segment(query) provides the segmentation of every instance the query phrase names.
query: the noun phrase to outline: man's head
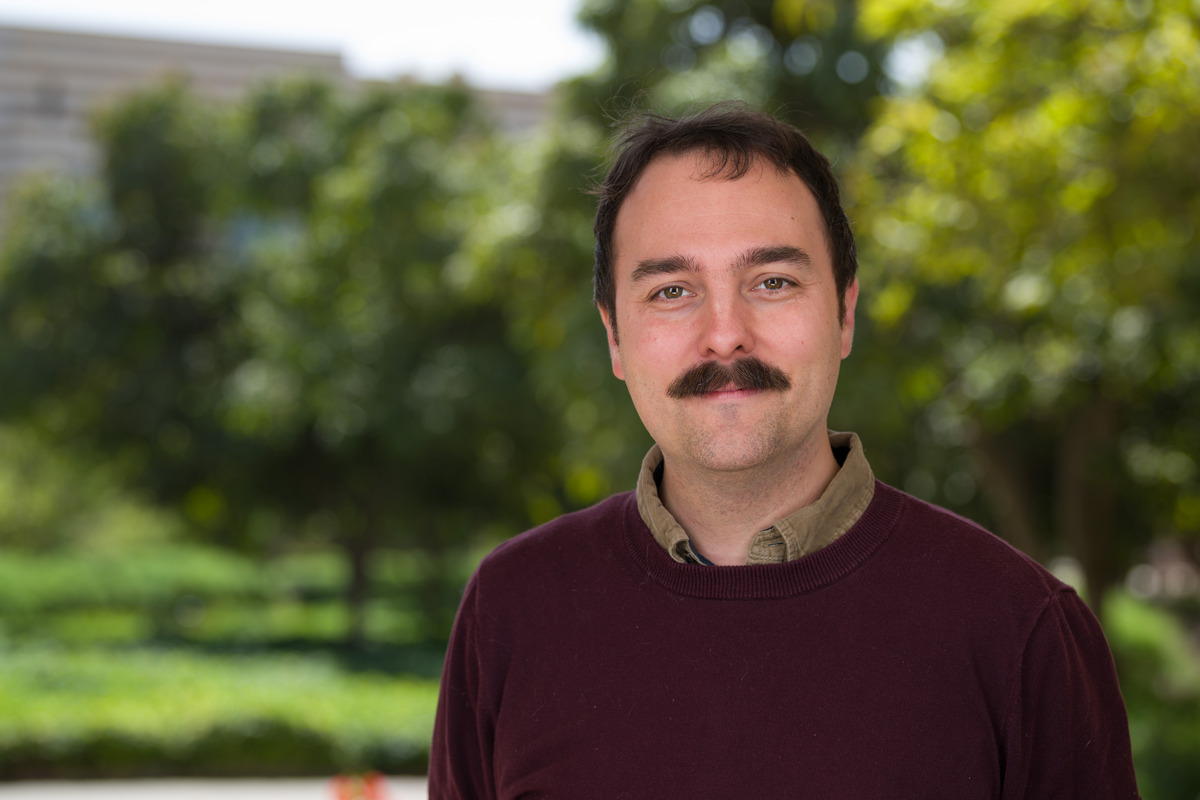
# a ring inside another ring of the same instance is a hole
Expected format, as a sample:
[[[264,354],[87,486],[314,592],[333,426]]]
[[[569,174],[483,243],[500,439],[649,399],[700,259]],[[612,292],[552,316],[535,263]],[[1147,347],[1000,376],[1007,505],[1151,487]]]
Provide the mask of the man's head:
[[[692,116],[676,119],[648,114],[628,126],[618,138],[614,163],[596,192],[599,199],[595,220],[594,302],[610,319],[616,337],[615,237],[618,214],[628,194],[651,162],[666,155],[701,154],[708,166],[704,176],[714,180],[736,180],[757,164],[765,162],[781,173],[789,173],[799,178],[814,196],[824,224],[825,243],[833,266],[841,316],[845,314],[845,293],[857,275],[856,247],[850,223],[841,205],[839,188],[828,161],[798,129],[773,117],[735,103],[721,103]]]
[[[828,164],[796,130],[765,116],[733,107],[722,107],[679,123],[655,118],[626,135],[621,153],[606,183],[597,218],[597,298],[608,334],[613,373],[626,384],[639,415],[676,476],[694,468],[708,474],[778,468],[832,461],[825,427],[842,360],[851,351],[857,295],[852,238]]]

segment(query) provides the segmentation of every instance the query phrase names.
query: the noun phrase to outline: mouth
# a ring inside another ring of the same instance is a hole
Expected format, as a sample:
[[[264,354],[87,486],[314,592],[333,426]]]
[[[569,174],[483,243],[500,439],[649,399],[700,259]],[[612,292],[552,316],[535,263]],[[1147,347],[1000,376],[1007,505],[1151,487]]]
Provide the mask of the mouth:
[[[729,384],[722,387],[711,389],[698,396],[715,396],[741,394],[757,392],[758,390],[751,388],[738,386],[734,384]]]

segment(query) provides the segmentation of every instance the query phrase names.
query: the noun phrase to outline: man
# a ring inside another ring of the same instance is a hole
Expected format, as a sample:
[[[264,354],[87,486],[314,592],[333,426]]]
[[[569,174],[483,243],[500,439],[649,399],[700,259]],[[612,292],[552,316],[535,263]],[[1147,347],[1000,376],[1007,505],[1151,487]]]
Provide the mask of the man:
[[[448,650],[431,759],[430,797],[693,798],[1137,798],[1126,719],[1109,650],[1095,619],[1073,591],[1029,559],[974,524],[875,481],[855,435],[825,429],[841,362],[851,350],[858,287],[854,241],[829,164],[796,129],[765,115],[726,104],[681,121],[650,117],[627,130],[598,196],[595,288],[613,364],[656,444],[644,461],[636,489],[518,536],[486,557],[467,588]]]

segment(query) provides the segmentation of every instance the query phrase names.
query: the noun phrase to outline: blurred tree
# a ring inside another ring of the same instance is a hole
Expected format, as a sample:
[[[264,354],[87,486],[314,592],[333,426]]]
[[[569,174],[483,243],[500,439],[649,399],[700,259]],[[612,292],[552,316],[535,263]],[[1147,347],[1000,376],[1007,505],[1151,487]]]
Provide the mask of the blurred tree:
[[[1149,538],[1200,530],[1200,485],[1193,455],[1200,440],[1193,399],[1200,384],[1198,195],[1200,175],[1200,42],[1195,5],[1183,0],[1001,4],[912,0],[871,0],[862,5],[862,28],[872,35],[901,38],[906,85],[884,100],[865,138],[850,182],[868,284],[860,312],[886,335],[888,354],[900,375],[892,389],[898,405],[919,417],[919,433],[911,454],[909,480],[954,505],[966,505],[977,484],[997,531],[1037,557],[1066,552],[1080,560],[1094,604],[1123,576],[1137,547]]]
[[[49,180],[34,185],[16,202],[0,262],[0,383],[0,417],[25,419],[59,442],[87,444],[110,459],[112,467],[138,475],[142,486],[158,497],[181,497],[215,473],[225,474],[229,486],[243,485],[240,444],[223,435],[210,409],[224,375],[247,354],[232,322],[241,276],[221,261],[204,261],[215,250],[208,215],[222,176],[223,127],[218,114],[195,104],[180,85],[170,85],[153,94],[136,97],[97,124],[104,147],[103,180],[96,183]]]
[[[263,492],[291,515],[333,526],[350,557],[352,606],[361,612],[368,587],[369,553],[380,544],[421,548],[431,560],[430,591],[437,591],[446,549],[491,528],[510,534],[526,521],[522,484],[541,462],[543,414],[527,389],[524,364],[506,341],[500,296],[473,284],[452,258],[481,210],[481,181],[504,152],[462,90],[380,87],[334,115],[306,86],[286,97],[279,90],[258,95],[246,114],[256,167],[250,174],[250,196],[262,210],[247,221],[258,228],[241,251],[253,279],[240,314],[254,355],[234,371],[223,409],[227,426],[270,447]],[[457,602],[455,597],[429,597],[429,631],[442,636]]]
[[[1194,635],[1180,617],[1155,604],[1146,603],[1118,589],[1106,601],[1104,626],[1122,675],[1122,693],[1127,707],[1141,796],[1158,800],[1194,800],[1200,793],[1200,703],[1200,664],[1195,655]]]
[[[584,4],[580,20],[601,36],[610,51],[607,66],[579,83],[579,109],[596,111],[596,97],[607,103],[606,111],[620,113],[625,105],[636,104],[677,111],[690,106],[735,98],[789,117],[828,148],[841,151],[867,126],[869,104],[888,83],[880,61],[887,52],[887,41],[861,35],[856,24],[859,3],[822,0],[631,0],[626,2],[592,0]]]
[[[205,108],[178,84],[132,98],[105,115],[97,126],[106,164],[99,187],[54,181],[33,188],[18,207],[0,264],[0,382],[12,387],[0,400],[0,418],[24,421],[56,439],[108,454],[133,484],[182,509],[192,524],[228,542],[269,548],[298,533],[329,538],[345,548],[351,565],[352,637],[361,639],[371,550],[382,545],[420,548],[431,554],[430,591],[437,590],[445,548],[477,537],[494,538],[526,523],[521,482],[539,460],[541,413],[526,389],[523,362],[507,343],[498,301],[454,272],[452,258],[476,213],[478,176],[503,148],[464,91],[452,88],[386,86],[342,97],[319,83],[269,85],[235,108]],[[442,635],[457,598],[430,596],[430,630]]]
[[[28,429],[0,426],[0,450],[5,456],[0,462],[0,553],[11,550],[35,553],[75,548],[90,555],[169,541],[179,535],[181,526],[177,516],[129,492],[124,492],[116,476],[104,469],[103,458],[84,460],[73,449],[49,447]]]
[[[587,177],[594,169],[602,135],[593,122],[558,119],[542,135],[522,144],[493,176],[487,207],[465,240],[460,265],[477,287],[504,297],[510,339],[530,359],[529,383],[546,412],[541,429],[545,446],[552,448],[553,457],[527,476],[525,500],[530,518],[541,523],[569,509],[592,503],[627,485],[649,445],[621,383],[612,378],[603,329],[591,304],[592,203],[586,192]]]

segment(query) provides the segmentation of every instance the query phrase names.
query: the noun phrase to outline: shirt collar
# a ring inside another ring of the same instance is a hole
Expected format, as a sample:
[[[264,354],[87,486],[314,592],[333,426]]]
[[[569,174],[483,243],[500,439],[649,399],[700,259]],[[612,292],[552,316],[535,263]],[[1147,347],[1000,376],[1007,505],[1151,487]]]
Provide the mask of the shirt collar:
[[[875,481],[858,436],[853,433],[830,432],[829,440],[841,467],[819,498],[757,534],[752,541],[747,565],[778,563],[794,560],[825,547],[854,525],[873,498]],[[658,486],[663,460],[661,449],[654,444],[643,460],[637,483],[636,496],[639,513],[656,540],[674,560],[683,563],[708,563],[692,547],[686,533],[660,500]]]

